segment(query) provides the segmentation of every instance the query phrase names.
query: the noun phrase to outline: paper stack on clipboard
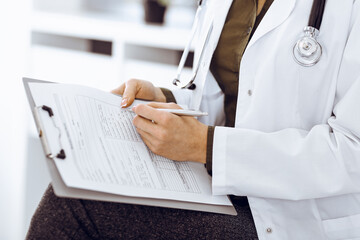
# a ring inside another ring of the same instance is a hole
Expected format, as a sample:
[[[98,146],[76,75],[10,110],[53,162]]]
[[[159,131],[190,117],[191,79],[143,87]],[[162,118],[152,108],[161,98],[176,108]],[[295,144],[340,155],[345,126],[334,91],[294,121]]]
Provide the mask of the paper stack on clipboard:
[[[121,97],[95,89],[83,86],[51,83],[37,80],[24,78],[24,85],[42,143],[54,190],[57,196],[64,197],[126,203],[185,209],[236,215],[236,211],[227,196],[213,196],[211,190],[211,180],[202,164],[189,162],[176,162],[154,154],[144,144],[132,123],[134,113],[129,109],[121,109]]]

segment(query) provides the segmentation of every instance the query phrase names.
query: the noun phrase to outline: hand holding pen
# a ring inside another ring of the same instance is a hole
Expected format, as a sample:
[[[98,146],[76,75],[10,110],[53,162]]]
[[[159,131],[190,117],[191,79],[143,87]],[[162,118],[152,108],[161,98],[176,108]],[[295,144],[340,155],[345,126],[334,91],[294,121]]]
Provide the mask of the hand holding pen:
[[[174,103],[157,103],[144,104],[139,104],[131,109],[137,114],[134,118],[133,123],[145,143],[150,149],[154,153],[173,160],[182,161],[191,161],[205,163],[206,161],[206,150],[208,126],[202,123],[192,116],[204,115],[197,112],[184,110]]]

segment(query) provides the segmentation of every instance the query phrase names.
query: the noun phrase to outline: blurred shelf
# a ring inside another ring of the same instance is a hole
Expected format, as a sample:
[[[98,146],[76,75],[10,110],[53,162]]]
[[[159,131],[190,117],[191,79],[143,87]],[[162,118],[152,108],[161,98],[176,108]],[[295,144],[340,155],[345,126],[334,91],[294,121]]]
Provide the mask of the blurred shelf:
[[[88,11],[80,11],[65,13],[54,12],[34,11],[32,16],[31,29],[34,32],[39,32],[57,35],[62,35],[87,39],[90,39],[106,41],[122,41],[126,43],[138,44],[138,45],[176,50],[182,50],[184,47],[190,35],[190,28],[181,28],[174,26],[151,25],[140,22],[130,22],[122,21],[115,17],[109,16],[103,13],[96,13]]]
[[[152,81],[161,87],[165,80],[170,83],[176,72],[176,66],[180,59],[180,55],[190,35],[190,29],[188,25],[175,24],[155,25],[145,24],[139,16],[137,21],[133,19],[126,19],[122,16],[104,11],[91,11],[79,8],[66,11],[49,11],[39,10],[33,11],[31,20],[32,44],[31,71],[32,77],[63,82],[79,83],[106,89],[130,78],[136,77]],[[90,46],[92,40],[104,41],[111,44],[110,56],[93,53]],[[190,7],[179,11],[177,19],[186,18],[192,20],[193,13]],[[167,18],[172,15],[176,15],[175,8],[173,8]],[[137,12],[133,8],[132,12]]]
[[[159,79],[159,74],[174,77],[181,53],[190,36],[190,29],[195,12],[189,3],[182,6],[180,2],[167,10],[165,25],[152,25],[143,23],[143,11],[141,1],[128,1],[106,0],[105,2],[92,0],[68,0],[52,3],[45,0],[34,0],[34,7],[31,18],[32,48],[31,70],[32,76],[45,79],[63,80],[61,81],[89,84],[102,88],[107,88],[106,82],[118,83],[140,74],[143,79],[154,80]],[[94,54],[92,46],[93,40],[100,41],[110,47],[109,55]],[[152,67],[155,71],[149,71]],[[103,79],[107,79],[104,83]]]

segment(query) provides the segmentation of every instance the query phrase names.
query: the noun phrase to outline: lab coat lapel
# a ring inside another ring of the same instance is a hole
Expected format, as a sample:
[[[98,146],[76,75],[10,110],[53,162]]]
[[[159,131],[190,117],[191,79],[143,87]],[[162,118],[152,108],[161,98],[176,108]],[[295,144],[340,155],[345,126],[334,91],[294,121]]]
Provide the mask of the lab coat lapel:
[[[204,18],[204,22],[201,23],[203,30],[199,33],[200,35],[197,42],[197,46],[195,47],[196,51],[196,61],[198,61],[200,56],[199,55],[203,47],[205,52],[211,51],[211,54],[215,50],[221,34],[227,15],[233,0],[223,0],[221,1],[217,0],[206,2],[209,6],[206,6],[206,14]],[[214,26],[213,27],[208,44],[204,46],[205,39],[210,25]]]
[[[209,39],[208,44],[204,45],[205,40],[207,32],[206,31],[201,34],[200,41],[197,43],[200,44],[196,47],[195,66],[197,63],[197,61],[200,61],[199,51],[200,52],[203,45],[204,47],[204,56],[201,61],[199,70],[196,82],[196,88],[193,92],[193,99],[190,107],[194,109],[199,109],[202,97],[202,93],[206,79],[209,69],[211,60],[214,52],[216,48],[229,10],[233,1],[234,0],[214,0],[209,3],[208,10],[207,14],[208,14],[205,18],[207,22],[203,22],[205,29],[209,29],[207,26],[212,23],[212,31]]]
[[[274,0],[274,1],[258,27],[249,43],[248,48],[250,47],[258,40],[263,36],[278,26],[282,23],[289,17],[295,6],[295,4],[296,0]]]

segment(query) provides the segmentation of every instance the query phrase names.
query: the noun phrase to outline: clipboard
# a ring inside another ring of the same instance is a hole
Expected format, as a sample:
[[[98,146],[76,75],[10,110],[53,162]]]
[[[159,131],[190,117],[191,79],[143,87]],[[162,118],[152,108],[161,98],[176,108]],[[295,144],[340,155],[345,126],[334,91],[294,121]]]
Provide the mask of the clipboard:
[[[30,107],[39,132],[39,136],[41,139],[44,152],[46,156],[46,163],[52,180],[52,184],[55,194],[59,197],[92,200],[122,203],[140,205],[181,209],[223,214],[230,215],[237,215],[236,209],[232,206],[227,206],[188,202],[172,200],[158,199],[153,198],[133,197],[88,190],[69,187],[65,184],[53,160],[55,156],[66,158],[66,148],[65,150],[60,147],[60,152],[53,154],[46,144],[46,137],[42,131],[42,127],[36,116],[37,109],[42,108],[43,111],[47,111],[51,116],[50,110],[39,106],[36,106],[30,90],[29,83],[50,83],[57,84],[52,82],[28,78],[23,78],[23,82]]]

